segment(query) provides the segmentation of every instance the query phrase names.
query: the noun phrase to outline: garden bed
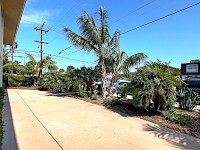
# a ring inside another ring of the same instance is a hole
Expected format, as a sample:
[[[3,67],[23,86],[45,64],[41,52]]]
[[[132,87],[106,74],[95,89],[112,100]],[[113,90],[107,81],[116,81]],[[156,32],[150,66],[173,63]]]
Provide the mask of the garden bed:
[[[177,110],[181,115],[185,115],[190,116],[191,120],[187,123],[183,124],[179,124],[165,119],[166,111],[160,111],[156,114],[154,114],[150,115],[149,113],[142,109],[137,109],[132,106],[128,101],[119,101],[119,103],[115,104],[112,106],[105,106],[112,111],[116,112],[124,116],[135,116],[148,121],[152,122],[161,126],[163,126],[180,132],[191,135],[195,137],[200,138],[200,112],[189,111],[181,110],[177,109]],[[81,98],[77,96],[71,95],[71,97],[77,98],[84,101],[99,105],[104,105],[102,104],[104,100],[103,98],[99,98],[96,100],[92,100],[88,98]]]

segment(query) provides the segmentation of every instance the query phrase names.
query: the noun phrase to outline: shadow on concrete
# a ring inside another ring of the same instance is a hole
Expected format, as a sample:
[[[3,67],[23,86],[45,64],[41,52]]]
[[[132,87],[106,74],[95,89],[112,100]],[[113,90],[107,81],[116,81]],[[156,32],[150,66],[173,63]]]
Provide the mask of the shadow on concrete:
[[[144,127],[144,131],[150,132],[150,133],[155,135],[157,137],[165,140],[176,147],[178,147],[182,149],[199,150],[200,146],[200,139],[198,139],[194,137],[178,132],[167,128],[157,126],[157,125],[146,124]]]
[[[3,141],[2,150],[18,150],[17,142],[14,128],[13,123],[12,115],[10,105],[8,94],[6,89],[5,91],[3,105],[3,118],[4,126],[3,128],[4,132]]]

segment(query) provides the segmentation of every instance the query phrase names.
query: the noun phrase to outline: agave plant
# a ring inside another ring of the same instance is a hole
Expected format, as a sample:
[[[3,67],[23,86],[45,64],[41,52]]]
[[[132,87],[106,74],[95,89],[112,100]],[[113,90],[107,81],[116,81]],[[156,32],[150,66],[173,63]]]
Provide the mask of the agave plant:
[[[189,110],[193,110],[193,109],[195,106],[196,105],[200,104],[200,95],[196,92],[188,88],[183,88],[185,89],[179,89],[177,92],[177,100],[179,103],[180,108],[182,109]]]

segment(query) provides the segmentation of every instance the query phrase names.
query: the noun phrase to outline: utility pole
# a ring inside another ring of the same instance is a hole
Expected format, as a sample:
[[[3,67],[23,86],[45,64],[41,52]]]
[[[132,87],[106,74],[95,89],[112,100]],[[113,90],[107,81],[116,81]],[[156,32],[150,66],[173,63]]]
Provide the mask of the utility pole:
[[[42,25],[38,28],[36,27],[34,28],[37,32],[39,29],[40,33],[40,41],[36,40],[34,41],[40,43],[40,65],[39,76],[41,79],[42,75],[42,69],[43,65],[42,62],[43,56],[43,52],[42,45],[45,44],[49,44],[47,42],[43,42],[43,32],[47,33],[48,32],[50,31],[48,30],[44,30],[43,28],[45,23],[41,24]]]
[[[10,48],[12,59],[12,67],[11,74],[13,74],[13,68],[14,56],[14,52],[16,48],[17,50],[18,44],[17,42],[14,42],[12,46]]]

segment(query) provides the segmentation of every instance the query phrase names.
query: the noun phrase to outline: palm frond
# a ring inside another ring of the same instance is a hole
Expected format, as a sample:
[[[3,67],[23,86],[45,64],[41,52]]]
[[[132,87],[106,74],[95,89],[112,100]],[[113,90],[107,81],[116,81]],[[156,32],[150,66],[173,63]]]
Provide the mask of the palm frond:
[[[107,20],[108,19],[107,15],[107,11],[105,10],[101,7],[100,8],[98,13],[100,16],[100,32],[102,44],[103,44],[109,41],[110,36],[109,31],[109,26]]]
[[[144,61],[147,57],[148,56],[143,53],[138,53],[136,54],[135,54],[129,57],[124,61],[123,66],[126,66],[124,67],[128,68],[132,67]]]
[[[75,33],[69,29],[68,28],[64,28],[64,32],[65,32],[67,36],[75,47],[81,48],[89,52],[90,51],[92,50],[97,51],[97,48],[89,41],[83,37]]]
[[[119,53],[120,49],[119,41],[120,35],[120,31],[118,30],[116,30],[113,35],[113,36],[109,42],[108,45],[110,49],[111,53],[112,52],[118,51]]]
[[[33,55],[29,54],[27,54],[28,57],[31,61],[36,63],[36,61]]]
[[[81,35],[84,37],[94,45],[97,45],[102,42],[100,41],[101,39],[99,31],[94,21],[94,19],[85,12],[83,12],[83,16],[78,17],[77,21],[80,26],[79,28],[81,32]]]

